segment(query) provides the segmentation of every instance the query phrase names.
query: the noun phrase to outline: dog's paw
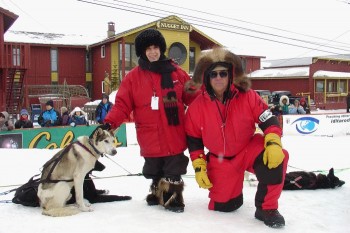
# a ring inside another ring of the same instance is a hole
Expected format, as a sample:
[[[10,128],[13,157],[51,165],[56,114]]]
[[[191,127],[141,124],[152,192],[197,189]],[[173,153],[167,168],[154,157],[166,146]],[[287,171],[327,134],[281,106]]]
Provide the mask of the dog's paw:
[[[86,199],[84,199],[84,202],[85,206],[90,207],[91,205],[91,203]]]
[[[79,209],[80,211],[85,212],[92,212],[93,210],[94,209],[90,206],[80,206]]]

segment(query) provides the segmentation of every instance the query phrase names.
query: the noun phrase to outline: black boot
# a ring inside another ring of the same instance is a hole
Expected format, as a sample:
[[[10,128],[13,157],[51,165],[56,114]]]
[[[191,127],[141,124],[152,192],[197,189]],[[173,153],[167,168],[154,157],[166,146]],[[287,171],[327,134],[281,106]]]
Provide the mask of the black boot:
[[[185,206],[183,196],[184,184],[182,180],[175,181],[168,179],[162,178],[159,182],[158,186],[157,195],[159,198],[159,203],[165,207],[165,209],[178,213],[184,212],[184,208]]]
[[[265,224],[266,225],[273,228],[280,228],[285,226],[285,222],[284,218],[279,212],[276,208],[276,210],[262,210],[261,208],[257,208],[255,214],[255,218],[256,218],[264,222]]]
[[[147,204],[151,206],[156,205],[160,204],[159,203],[159,202],[158,198],[156,194],[158,186],[159,180],[157,179],[153,179],[153,181],[150,187],[150,191],[151,193],[147,195],[146,200]]]

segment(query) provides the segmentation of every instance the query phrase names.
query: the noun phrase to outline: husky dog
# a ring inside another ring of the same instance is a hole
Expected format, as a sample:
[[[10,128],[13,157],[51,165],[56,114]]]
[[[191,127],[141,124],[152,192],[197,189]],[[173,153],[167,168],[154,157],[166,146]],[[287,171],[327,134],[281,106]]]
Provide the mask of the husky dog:
[[[76,214],[82,211],[93,211],[89,203],[84,203],[83,194],[83,185],[85,176],[93,169],[97,160],[104,154],[115,155],[117,152],[114,142],[114,133],[98,127],[90,136],[82,136],[77,138],[77,141],[72,143],[62,150],[53,156],[54,157],[44,164],[40,183],[37,194],[40,200],[40,205],[42,209],[42,214],[56,217],[61,216],[67,216]],[[66,206],[66,202],[71,198],[71,190],[74,185],[75,191],[76,206]]]

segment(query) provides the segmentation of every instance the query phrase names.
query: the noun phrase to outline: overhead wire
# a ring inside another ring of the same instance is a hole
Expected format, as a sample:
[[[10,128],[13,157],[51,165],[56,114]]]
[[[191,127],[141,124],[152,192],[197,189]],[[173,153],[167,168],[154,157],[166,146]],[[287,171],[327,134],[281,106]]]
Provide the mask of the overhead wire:
[[[209,15],[225,19],[233,20],[236,21],[249,24],[271,29],[284,32],[290,33],[294,34],[308,37],[316,39],[323,40],[328,42],[330,40],[328,39],[301,33],[288,30],[270,26],[265,25],[248,21],[235,18],[221,15],[216,14],[208,12],[198,10],[194,9],[190,9],[185,7],[180,6],[176,6],[174,5],[156,1],[150,0],[145,0],[145,1],[154,3],[162,5],[174,7],[199,13],[206,14],[204,15]],[[332,41],[332,42],[340,44],[347,45],[346,48],[350,48],[350,44],[342,42],[336,41]]]
[[[204,19],[197,17],[190,16],[180,13],[178,14],[183,16],[184,18],[188,18],[193,21],[198,21],[201,23],[191,22],[193,25],[200,26],[206,28],[211,28],[209,29],[224,31],[230,33],[248,37],[264,40],[277,43],[288,45],[296,47],[308,49],[325,52],[333,54],[339,54],[339,52],[335,52],[323,49],[320,49],[291,43],[262,37],[254,35],[237,32],[215,27],[213,26],[205,25],[210,23],[217,26],[238,27],[233,25],[228,24],[224,24],[220,22],[213,21]],[[151,9],[163,12],[170,12],[165,10],[161,9],[154,8],[147,6],[147,12],[144,10],[145,6],[136,4],[129,3],[121,1],[114,0],[112,1],[121,3],[125,4],[129,6],[117,5],[114,3],[103,1],[96,0],[93,2],[86,0],[76,0],[85,3],[116,9],[151,16],[159,18],[163,17],[164,13],[155,12],[149,10]],[[295,39],[294,38],[284,37],[284,39],[294,40],[303,43],[308,43],[313,45],[317,45],[321,46],[321,44],[314,42]],[[350,50],[345,50],[342,48],[338,48],[330,46],[326,46],[326,47],[343,51],[350,51]],[[243,28],[242,29],[253,31],[255,31],[251,29]],[[268,35],[271,36],[282,37],[277,35]],[[255,33],[264,33],[262,32],[256,31]],[[136,8],[141,6],[143,9]],[[207,23],[205,24],[200,24],[202,23]]]

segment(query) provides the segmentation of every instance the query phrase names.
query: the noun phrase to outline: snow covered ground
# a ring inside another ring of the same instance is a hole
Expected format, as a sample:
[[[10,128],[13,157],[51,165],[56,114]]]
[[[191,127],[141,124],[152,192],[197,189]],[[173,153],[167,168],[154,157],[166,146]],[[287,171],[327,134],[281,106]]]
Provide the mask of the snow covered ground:
[[[187,175],[183,177],[186,185],[184,193],[186,207],[184,213],[173,213],[165,210],[160,206],[146,206],[145,197],[148,193],[150,181],[141,176],[125,176],[130,173],[135,174],[142,172],[143,159],[139,154],[139,147],[134,144],[127,147],[118,149],[118,155],[112,158],[118,165],[105,158],[101,158],[101,162],[107,166],[103,172],[97,172],[93,174],[104,179],[95,179],[96,187],[102,189],[109,189],[111,194],[130,195],[133,199],[129,201],[93,204],[94,211],[81,213],[74,216],[58,218],[48,217],[41,214],[40,208],[27,207],[10,203],[0,203],[0,233],[82,232],[86,233],[125,232],[132,233],[165,232],[197,233],[218,232],[260,232],[276,232],[280,230],[269,228],[254,218],[254,199],[256,187],[246,181],[244,187],[244,204],[239,210],[231,213],[221,213],[207,210],[208,196],[208,191],[199,188],[195,181],[193,168],[189,165]],[[311,232],[320,233],[327,232],[338,233],[349,232],[350,226],[350,162],[348,145],[350,137],[337,137],[331,138],[307,136],[284,136],[282,141],[284,146],[290,153],[290,158],[288,171],[301,169],[310,171],[319,170],[328,170],[333,166],[336,170],[336,176],[347,182],[343,187],[332,190],[298,191],[282,191],[279,210],[286,220],[286,225],[281,231],[288,233],[302,232],[306,233]],[[57,151],[42,149],[0,149],[0,192],[12,189],[9,185],[24,184],[32,175],[40,173],[39,168]],[[13,193],[0,197],[0,201],[12,199]],[[128,140],[135,139],[134,131],[129,131]]]

